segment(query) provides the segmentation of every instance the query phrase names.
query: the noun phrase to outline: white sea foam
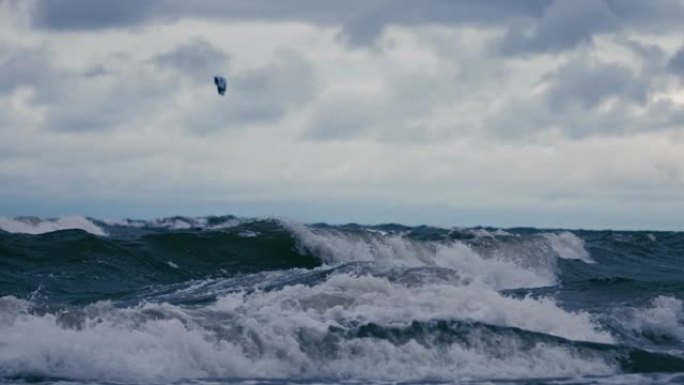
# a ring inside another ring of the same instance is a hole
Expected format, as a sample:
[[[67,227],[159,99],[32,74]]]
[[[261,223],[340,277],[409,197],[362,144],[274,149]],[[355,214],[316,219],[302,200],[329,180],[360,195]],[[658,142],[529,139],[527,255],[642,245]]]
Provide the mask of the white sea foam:
[[[405,381],[428,379],[454,381],[476,379],[553,377],[612,374],[620,370],[609,353],[586,354],[569,344],[528,341],[516,333],[466,333],[449,345],[430,339],[399,342],[381,338],[353,335],[357,327],[370,324],[386,328],[407,328],[414,322],[428,323],[438,320],[478,323],[518,329],[580,341],[611,343],[614,337],[600,329],[588,313],[563,310],[551,298],[509,297],[500,290],[551,285],[556,283],[555,259],[560,254],[547,237],[528,238],[479,250],[460,242],[441,243],[413,241],[403,236],[360,231],[317,230],[286,222],[302,250],[317,256],[327,264],[319,270],[333,272],[311,284],[292,284],[273,291],[222,292],[215,303],[183,307],[160,302],[125,308],[104,302],[58,313],[32,312],[30,302],[10,297],[0,298],[0,377],[30,374],[106,382],[171,382],[184,379],[213,378],[272,378],[309,379],[324,378]],[[345,263],[369,261],[374,275],[345,270]],[[195,281],[193,290],[204,284]]]
[[[586,249],[584,242],[581,238],[570,232],[564,231],[565,232],[551,233],[547,233],[543,234],[559,257],[565,259],[575,259],[580,260],[586,263],[595,263]]]
[[[278,291],[253,294],[235,293],[224,296],[217,303],[217,308],[226,311],[241,311],[247,319],[268,319],[270,323],[296,323],[305,324],[318,323],[322,329],[332,325],[340,326],[346,322],[363,323],[374,323],[382,325],[404,324],[409,321],[428,321],[438,319],[456,319],[518,328],[578,340],[602,342],[613,342],[611,335],[597,329],[589,314],[581,312],[567,312],[560,308],[550,298],[514,298],[503,295],[496,291],[478,284],[458,285],[439,283],[408,287],[383,277],[336,274],[323,283],[315,286],[298,285],[288,286]]]
[[[209,376],[223,374],[239,361],[240,353],[233,358],[228,346],[221,346],[220,341],[210,340],[204,331],[188,327],[178,318],[169,317],[162,319],[145,318],[140,310],[117,310],[101,305],[101,310],[92,306],[87,310],[93,314],[81,325],[68,325],[57,316],[50,314],[40,316],[28,314],[25,309],[12,315],[14,319],[8,322],[6,313],[0,328],[0,375],[11,376],[17,373],[30,373],[84,380],[95,379],[106,381],[156,381]]]
[[[33,217],[0,217],[0,229],[12,233],[40,234],[45,233],[62,230],[77,229],[83,230],[91,234],[103,236],[107,235],[104,230],[87,218],[79,216],[71,216],[67,217],[63,217],[48,219]]]
[[[646,308],[639,308],[629,309],[627,314],[618,317],[622,325],[628,329],[653,338],[672,338],[684,342],[684,309],[682,300],[669,296],[658,296],[651,301],[651,306]]]
[[[493,238],[497,236],[515,236],[513,234],[501,229],[497,229],[493,231],[490,231],[486,229],[477,228],[473,229],[463,229],[477,237],[486,238]]]
[[[324,262],[332,265],[358,261],[370,261],[387,268],[432,266],[448,268],[471,281],[484,283],[496,290],[549,286],[557,283],[555,268],[555,255],[548,253],[544,255],[529,255],[524,253],[526,249],[505,250],[500,248],[495,254],[485,255],[477,252],[467,245],[460,242],[442,243],[414,242],[400,235],[382,236],[366,233],[353,234],[334,231],[314,231],[304,226],[291,223],[285,223],[297,237],[301,248],[321,258]]]
[[[409,289],[384,278],[340,274],[316,286],[295,285],[273,292],[234,293],[221,297],[216,304],[199,308],[184,308],[167,304],[147,304],[133,308],[117,308],[105,302],[87,306],[81,314],[41,314],[29,312],[30,303],[9,297],[0,300],[0,376],[33,373],[81,380],[153,382],[167,382],[182,379],[218,377],[389,379],[403,381],[423,379],[520,378],[616,373],[611,357],[584,356],[572,348],[541,343],[529,345],[512,336],[498,335],[490,342],[475,334],[469,343],[438,346],[411,341],[399,344],[376,338],[339,338],[328,335],[331,327],[345,328],[354,323],[402,326],[413,320],[455,319],[486,322],[497,325],[518,327],[574,339],[609,342],[611,336],[596,330],[587,314],[566,312],[547,299],[514,299],[472,286],[461,287],[441,284]]]

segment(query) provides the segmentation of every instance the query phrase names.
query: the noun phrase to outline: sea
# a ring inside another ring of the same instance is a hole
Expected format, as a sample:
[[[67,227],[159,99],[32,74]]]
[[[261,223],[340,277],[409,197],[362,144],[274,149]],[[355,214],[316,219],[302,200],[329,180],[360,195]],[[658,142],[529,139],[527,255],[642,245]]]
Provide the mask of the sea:
[[[244,218],[228,215],[111,221],[84,217],[0,217],[0,384],[346,384],[684,384],[684,232],[410,226],[399,224],[305,224],[281,218]]]

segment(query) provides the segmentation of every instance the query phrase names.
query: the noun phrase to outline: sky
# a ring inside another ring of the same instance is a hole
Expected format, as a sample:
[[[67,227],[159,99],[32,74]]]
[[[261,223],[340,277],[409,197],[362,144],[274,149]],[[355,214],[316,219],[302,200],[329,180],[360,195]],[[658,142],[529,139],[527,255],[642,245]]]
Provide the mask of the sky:
[[[250,217],[284,217],[303,222],[424,224],[443,226],[543,227],[550,228],[684,230],[684,22],[684,0],[354,0],[330,2],[315,0],[252,1],[186,0],[0,0],[0,216],[29,215],[44,217],[84,215],[102,219],[144,218],[233,214]],[[212,82],[215,74],[227,77],[227,95],[219,96]]]

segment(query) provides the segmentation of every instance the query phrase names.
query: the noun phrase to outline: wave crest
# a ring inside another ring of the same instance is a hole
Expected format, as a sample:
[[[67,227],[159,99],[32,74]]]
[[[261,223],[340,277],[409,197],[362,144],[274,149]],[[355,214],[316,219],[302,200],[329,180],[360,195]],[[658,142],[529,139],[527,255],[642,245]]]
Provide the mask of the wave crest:
[[[80,216],[69,216],[50,219],[46,219],[35,217],[20,216],[18,217],[0,217],[0,230],[10,233],[40,234],[63,230],[82,230],[95,235],[106,236],[107,232],[88,218]]]

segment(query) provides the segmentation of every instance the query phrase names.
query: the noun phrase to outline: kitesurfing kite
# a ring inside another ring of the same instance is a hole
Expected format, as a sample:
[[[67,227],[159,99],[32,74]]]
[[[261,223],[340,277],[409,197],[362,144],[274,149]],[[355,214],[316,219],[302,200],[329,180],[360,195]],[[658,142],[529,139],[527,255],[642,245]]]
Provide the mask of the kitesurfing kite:
[[[217,90],[220,95],[224,95],[225,93],[227,84],[225,78],[224,78],[220,76],[215,76],[214,78],[214,82],[217,88]]]

